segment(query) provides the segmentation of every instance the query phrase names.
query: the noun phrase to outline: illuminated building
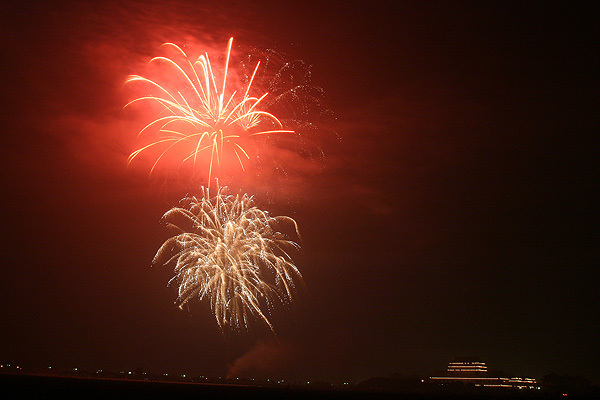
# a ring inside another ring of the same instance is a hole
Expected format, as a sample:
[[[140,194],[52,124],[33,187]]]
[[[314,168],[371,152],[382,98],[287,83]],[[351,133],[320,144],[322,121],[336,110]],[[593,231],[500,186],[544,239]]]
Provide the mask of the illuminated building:
[[[488,372],[486,364],[482,362],[477,359],[458,359],[458,358],[454,361],[449,363],[447,368],[447,372],[452,373],[466,373],[471,374],[484,373]]]
[[[457,358],[449,363],[446,371],[440,376],[431,376],[430,380],[441,385],[445,385],[459,383],[481,387],[515,388],[518,389],[541,389],[534,378],[522,377],[503,377],[504,374],[488,370],[487,365],[477,358]]]

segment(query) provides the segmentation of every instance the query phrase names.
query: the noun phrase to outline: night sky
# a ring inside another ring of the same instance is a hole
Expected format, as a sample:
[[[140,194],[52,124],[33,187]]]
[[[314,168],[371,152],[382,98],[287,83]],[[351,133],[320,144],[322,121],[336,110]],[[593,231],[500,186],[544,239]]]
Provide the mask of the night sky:
[[[591,3],[511,2],[272,2],[254,7],[251,2],[27,2],[7,2],[0,6],[1,82],[0,127],[2,260],[0,266],[0,363],[18,363],[31,368],[47,367],[161,372],[359,382],[370,377],[404,373],[432,374],[457,356],[478,356],[490,366],[510,374],[539,377],[550,372],[583,376],[600,382],[600,348],[596,198],[598,117],[595,105],[598,91],[597,34]],[[280,344],[260,330],[246,334],[221,334],[206,304],[194,304],[189,311],[175,307],[176,288],[167,286],[173,267],[150,267],[157,248],[170,236],[159,219],[192,188],[184,182],[149,176],[143,162],[126,169],[127,156],[136,148],[139,117],[122,109],[131,94],[123,83],[128,74],[141,73],[162,42],[193,43],[199,51],[223,52],[230,35],[235,37],[234,54],[250,48],[274,49],[312,65],[312,83],[325,89],[322,105],[336,113],[313,137],[326,156],[294,166],[289,176],[264,182],[250,168],[235,189],[255,194],[261,208],[296,219],[302,235],[302,251],[294,256],[307,286],[291,310],[279,309],[272,315]]]

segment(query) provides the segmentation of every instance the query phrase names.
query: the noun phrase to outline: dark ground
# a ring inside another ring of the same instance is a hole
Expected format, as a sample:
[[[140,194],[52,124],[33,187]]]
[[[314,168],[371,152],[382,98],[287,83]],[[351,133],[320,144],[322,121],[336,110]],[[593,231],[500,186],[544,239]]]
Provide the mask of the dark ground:
[[[20,375],[0,375],[0,399],[41,399],[45,398],[62,399],[68,398],[89,399],[120,398],[135,399],[139,398],[150,399],[167,399],[171,398],[184,399],[205,399],[209,398],[228,399],[249,399],[253,398],[270,399],[462,399],[505,399],[551,399],[566,398],[559,394],[539,393],[534,394],[521,392],[489,393],[465,393],[461,394],[449,393],[406,393],[365,391],[354,389],[314,389],[287,387],[267,387],[251,386],[142,381],[111,379],[94,379],[63,377]],[[570,396],[567,398],[590,398],[588,397]]]

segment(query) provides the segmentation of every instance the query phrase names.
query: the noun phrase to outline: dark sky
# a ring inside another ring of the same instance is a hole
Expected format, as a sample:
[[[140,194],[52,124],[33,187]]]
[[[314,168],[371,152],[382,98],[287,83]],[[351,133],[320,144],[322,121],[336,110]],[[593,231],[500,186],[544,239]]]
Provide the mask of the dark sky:
[[[598,91],[594,13],[585,3],[425,2],[270,2],[253,8],[250,2],[84,2],[7,2],[0,6],[1,61],[1,216],[3,257],[0,267],[0,363],[13,362],[27,366],[124,370],[142,367],[149,371],[214,375],[228,374],[353,381],[396,373],[433,374],[456,356],[476,356],[509,374],[539,376],[550,372],[580,374],[600,382],[598,260],[596,208],[598,116],[594,106]],[[322,106],[331,108],[337,117],[315,137],[326,158],[297,168],[288,180],[273,181],[268,190],[246,177],[241,189],[255,193],[260,207],[296,218],[302,234],[302,251],[296,258],[307,288],[292,310],[273,314],[281,345],[275,345],[266,334],[222,335],[204,304],[183,312],[174,305],[175,288],[166,286],[173,269],[149,267],[158,246],[169,237],[159,218],[191,188],[151,177],[142,167],[126,168],[126,158],[136,147],[137,121],[122,108],[130,94],[123,83],[128,74],[140,73],[163,41],[203,43],[209,51],[222,52],[230,35],[236,37],[236,52],[249,47],[272,48],[312,65],[312,82],[326,90]]]

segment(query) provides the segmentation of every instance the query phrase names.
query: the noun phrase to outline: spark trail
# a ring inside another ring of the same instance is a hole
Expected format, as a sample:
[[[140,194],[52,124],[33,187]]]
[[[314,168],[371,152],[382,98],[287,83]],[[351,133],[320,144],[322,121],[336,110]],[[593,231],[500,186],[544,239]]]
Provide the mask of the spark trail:
[[[261,106],[268,92],[256,97],[251,95],[252,84],[260,65],[260,60],[256,65],[246,87],[233,91],[228,82],[229,67],[233,38],[229,38],[221,81],[216,76],[208,54],[201,55],[194,62],[178,45],[171,43],[166,43],[162,46],[171,49],[178,57],[154,57],[149,63],[163,63],[169,71],[164,83],[137,75],[131,75],[126,79],[126,83],[140,83],[148,86],[153,94],[138,97],[125,105],[126,107],[139,102],[151,102],[159,105],[162,110],[159,116],[142,128],[138,135],[152,134],[155,139],[131,153],[128,158],[128,165],[141,154],[151,149],[158,149],[156,159],[150,170],[151,174],[167,153],[175,153],[182,164],[190,162],[196,167],[201,155],[206,154],[207,174],[209,187],[216,167],[222,163],[225,157],[232,157],[244,170],[244,160],[251,158],[243,145],[249,139],[256,136],[295,132],[291,130],[285,130],[280,120],[274,115],[264,110]]]
[[[275,229],[281,224],[290,224],[299,238],[296,222],[292,218],[283,216],[273,217],[267,212],[256,207],[252,196],[245,194],[233,196],[227,193],[227,188],[221,186],[212,198],[208,188],[202,188],[202,197],[187,197],[182,200],[180,207],[175,207],[164,214],[163,218],[169,226],[174,227],[179,233],[164,242],[156,254],[153,264],[174,264],[174,276],[169,283],[178,285],[178,296],[176,303],[181,308],[193,299],[208,301],[215,318],[221,330],[229,329],[249,330],[250,321],[256,319],[263,322],[274,332],[273,327],[269,319],[270,310],[277,304],[292,302],[297,284],[302,282],[302,275],[294,264],[288,252],[299,249],[298,244]]]

